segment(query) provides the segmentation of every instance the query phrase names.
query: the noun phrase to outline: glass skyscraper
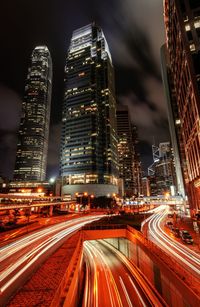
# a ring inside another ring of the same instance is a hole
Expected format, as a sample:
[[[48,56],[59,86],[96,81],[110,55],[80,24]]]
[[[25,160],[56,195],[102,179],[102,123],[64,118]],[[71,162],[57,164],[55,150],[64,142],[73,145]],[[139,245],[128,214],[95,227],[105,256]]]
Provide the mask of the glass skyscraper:
[[[106,40],[101,28],[93,23],[74,31],[72,35],[70,46],[68,51],[65,72],[65,89],[62,119],[61,171],[62,180],[64,185],[63,189],[64,193],[86,192],[101,195],[116,191],[118,173],[117,154],[116,113],[116,106],[114,80],[114,75],[111,56],[109,50]]]
[[[14,180],[19,181],[41,181],[45,180],[46,172],[49,131],[50,115],[51,97],[52,79],[52,64],[50,52],[46,46],[37,46],[33,51],[31,57],[31,63],[28,72],[25,88],[25,94],[22,106],[22,115],[20,124],[14,175]]]

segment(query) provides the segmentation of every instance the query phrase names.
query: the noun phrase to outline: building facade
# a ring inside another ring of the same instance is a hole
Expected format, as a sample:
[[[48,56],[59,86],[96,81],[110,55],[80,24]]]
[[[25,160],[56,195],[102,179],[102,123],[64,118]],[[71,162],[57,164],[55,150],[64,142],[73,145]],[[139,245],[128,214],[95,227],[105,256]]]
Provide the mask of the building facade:
[[[133,196],[134,192],[135,185],[134,170],[134,150],[133,141],[132,128],[129,113],[128,107],[123,105],[117,105],[117,123],[118,145],[119,168],[119,177],[123,179],[124,191],[124,196],[129,197]]]
[[[188,177],[185,181],[186,190],[189,198],[189,204],[191,209],[198,210],[200,209],[200,2],[197,0],[166,0],[164,3],[164,13],[166,33],[166,43],[169,55],[170,66],[172,75],[176,100],[180,122],[180,127],[187,166]]]
[[[134,151],[134,160],[133,169],[134,187],[134,195],[141,196],[139,195],[143,194],[142,189],[142,170],[140,153],[139,146],[138,131],[137,126],[136,126],[133,124],[131,124],[132,131],[132,135]]]
[[[168,117],[169,127],[172,145],[173,150],[174,154],[174,159],[176,174],[177,190],[177,194],[182,195],[185,199],[185,187],[184,182],[187,181],[188,176],[187,175],[187,171],[185,155],[183,148],[183,143],[180,123],[181,123],[178,112],[175,93],[174,88],[172,75],[170,67],[168,53],[165,45],[163,45],[161,49],[161,60],[162,76],[165,94],[167,105]]]
[[[31,57],[31,63],[28,72],[25,88],[25,94],[22,106],[22,115],[20,124],[16,158],[14,173],[14,180],[19,181],[41,181],[45,180],[46,174],[47,156],[49,132],[51,99],[52,77],[52,64],[50,52],[46,46],[37,46],[33,51]]]
[[[117,144],[116,121],[116,103],[115,96],[114,75],[112,61],[108,46],[104,35],[102,29],[95,24],[89,24],[73,32],[67,56],[65,72],[65,89],[62,120],[61,162],[60,168],[63,185],[63,193],[68,193],[85,192],[97,195],[104,195],[117,192],[118,167]]]
[[[164,142],[159,144],[159,160],[156,162],[155,167],[155,174],[157,190],[157,195],[162,195],[168,193],[174,194],[177,189],[176,179],[176,175],[174,163],[174,157],[170,143],[171,142]]]

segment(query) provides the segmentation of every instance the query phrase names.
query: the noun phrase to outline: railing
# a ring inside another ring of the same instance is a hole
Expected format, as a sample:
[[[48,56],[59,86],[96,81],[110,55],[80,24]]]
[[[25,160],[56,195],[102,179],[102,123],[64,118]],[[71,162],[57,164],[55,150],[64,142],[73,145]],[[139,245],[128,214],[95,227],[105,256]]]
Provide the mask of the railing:
[[[103,224],[105,225],[92,225],[84,226],[83,225],[82,230],[106,230],[111,229],[109,230],[116,229],[126,229],[127,227],[127,225],[117,224],[111,224],[113,225],[107,224]]]

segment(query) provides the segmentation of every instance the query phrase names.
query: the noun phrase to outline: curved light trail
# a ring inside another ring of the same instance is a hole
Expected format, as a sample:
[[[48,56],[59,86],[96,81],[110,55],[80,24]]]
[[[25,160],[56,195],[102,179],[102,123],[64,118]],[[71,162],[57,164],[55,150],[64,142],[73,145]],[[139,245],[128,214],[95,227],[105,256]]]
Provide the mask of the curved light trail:
[[[159,295],[155,289],[152,289],[144,278],[140,275],[139,271],[134,269],[127,258],[109,244],[102,240],[97,240],[99,241],[84,242],[84,250],[86,262],[86,279],[83,303],[83,307],[95,306],[118,307],[126,306],[130,307],[135,306],[168,306]]]
[[[163,219],[166,215],[168,211],[168,207],[164,207],[160,208],[160,212],[158,212],[147,219],[146,222],[148,222],[148,232],[150,236],[150,240],[152,237],[154,241],[162,248],[168,253],[172,256],[177,259],[183,264],[184,264],[184,268],[189,270],[190,272],[192,271],[198,278],[200,274],[200,255],[199,255],[192,250],[180,243],[175,240],[171,237],[162,229],[161,224],[161,223]]]
[[[12,286],[20,277],[20,285],[23,281],[23,274],[31,270],[50,255],[53,251],[61,245],[65,239],[71,235],[83,226],[96,220],[100,219],[103,216],[92,216],[88,217],[84,217],[52,226],[46,228],[28,235],[25,237],[5,246],[0,248],[0,265],[1,269],[0,276],[0,291],[2,296],[8,290],[10,296],[12,293]]]

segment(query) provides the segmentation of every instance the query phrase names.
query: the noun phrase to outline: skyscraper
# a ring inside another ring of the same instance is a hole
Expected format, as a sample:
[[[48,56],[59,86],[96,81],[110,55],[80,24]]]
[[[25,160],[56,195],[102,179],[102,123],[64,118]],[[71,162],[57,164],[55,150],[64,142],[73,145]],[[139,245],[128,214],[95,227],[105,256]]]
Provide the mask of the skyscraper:
[[[31,57],[31,61],[27,77],[25,88],[25,94],[22,106],[22,115],[20,124],[15,167],[14,174],[14,180],[19,181],[45,181],[47,160],[48,140],[49,135],[50,113],[51,99],[52,77],[52,64],[50,52],[46,46],[37,46],[33,51]]]
[[[178,112],[180,123],[180,130],[182,135],[183,145],[187,166],[188,177],[185,182],[186,189],[189,197],[189,202],[191,209],[200,210],[200,126],[199,121],[200,123],[200,2],[197,0],[164,0],[164,13],[166,32],[166,43],[169,54],[169,58]]]
[[[134,194],[137,195],[141,195],[142,193],[142,171],[140,153],[139,146],[138,131],[137,126],[133,124],[131,124],[132,136],[134,151],[134,163],[133,167],[134,189]]]
[[[177,107],[175,91],[174,90],[173,80],[171,71],[169,61],[167,50],[164,44],[161,49],[161,58],[162,76],[165,93],[167,105],[168,117],[169,127],[171,138],[172,146],[174,154],[174,160],[176,172],[177,194],[181,195],[185,198],[185,192],[184,181],[184,177],[186,182],[187,178],[187,170],[185,156],[183,148],[183,144],[181,132],[180,120]]]
[[[128,107],[123,105],[118,105],[117,108],[117,123],[118,145],[119,168],[119,177],[123,179],[124,191],[125,196],[129,197],[133,195],[135,191],[134,190],[135,185],[134,184],[134,177],[133,179],[134,171],[133,169],[134,165],[134,150],[133,143],[132,130]]]
[[[117,179],[118,175],[117,154],[116,115],[116,103],[115,98],[114,75],[111,57],[105,37],[101,28],[94,24],[89,24],[73,32],[66,62],[65,90],[62,119],[62,128],[61,161],[60,165],[63,184],[63,193],[69,193],[73,195],[77,192],[85,192],[97,195],[104,195],[117,192]]]

